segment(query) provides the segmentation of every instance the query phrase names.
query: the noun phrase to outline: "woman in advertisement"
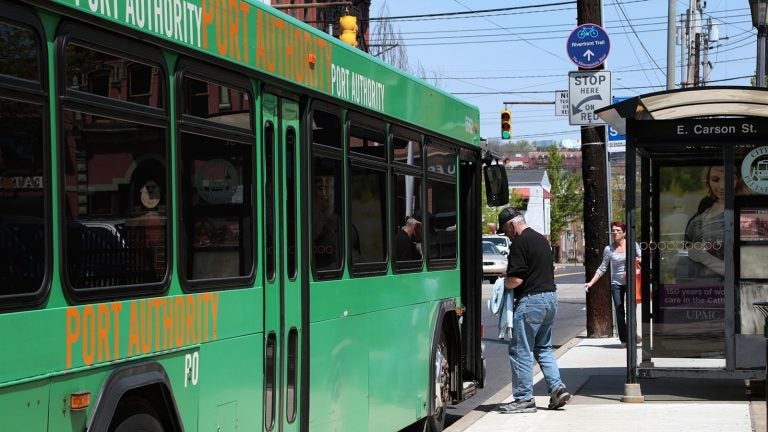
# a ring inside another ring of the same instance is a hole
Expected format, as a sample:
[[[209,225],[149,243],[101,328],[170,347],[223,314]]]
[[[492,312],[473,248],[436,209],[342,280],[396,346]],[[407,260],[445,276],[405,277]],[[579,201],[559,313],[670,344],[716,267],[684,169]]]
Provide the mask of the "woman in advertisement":
[[[688,260],[680,260],[678,267],[678,279],[714,280],[721,281],[725,273],[723,239],[725,224],[724,217],[725,195],[725,171],[723,166],[707,166],[704,171],[704,180],[708,194],[700,200],[696,213],[689,219],[685,231],[685,244],[688,255]],[[736,194],[741,194],[745,186],[738,176],[734,174],[734,183]]]

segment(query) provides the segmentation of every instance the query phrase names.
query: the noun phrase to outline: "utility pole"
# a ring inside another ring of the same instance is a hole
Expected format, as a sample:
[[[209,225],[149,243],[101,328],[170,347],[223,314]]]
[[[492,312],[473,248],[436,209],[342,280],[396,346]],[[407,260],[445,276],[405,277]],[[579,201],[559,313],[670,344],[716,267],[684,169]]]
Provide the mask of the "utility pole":
[[[581,126],[582,155],[582,176],[584,184],[584,196],[583,221],[590,221],[585,226],[584,238],[585,244],[584,259],[586,280],[590,280],[602,259],[602,253],[609,240],[608,231],[608,201],[606,169],[605,126]],[[612,303],[609,277],[602,277],[590,290],[586,296],[587,336],[591,338],[604,337],[611,337],[613,332]],[[602,9],[601,0],[577,0],[577,25],[591,23],[602,26]],[[595,69],[604,69],[602,65]]]

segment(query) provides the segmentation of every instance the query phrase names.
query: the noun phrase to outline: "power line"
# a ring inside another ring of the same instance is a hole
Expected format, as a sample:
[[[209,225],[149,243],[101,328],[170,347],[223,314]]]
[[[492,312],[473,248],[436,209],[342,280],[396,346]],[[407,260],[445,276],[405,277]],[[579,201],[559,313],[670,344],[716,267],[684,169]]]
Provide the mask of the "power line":
[[[391,21],[406,20],[411,20],[425,18],[474,15],[472,18],[476,17],[480,14],[487,14],[491,13],[509,11],[556,6],[571,4],[576,4],[576,1],[568,1],[564,2],[530,5],[513,7],[490,9],[439,13],[388,17],[373,17],[368,19],[368,21],[380,21],[387,20]]]

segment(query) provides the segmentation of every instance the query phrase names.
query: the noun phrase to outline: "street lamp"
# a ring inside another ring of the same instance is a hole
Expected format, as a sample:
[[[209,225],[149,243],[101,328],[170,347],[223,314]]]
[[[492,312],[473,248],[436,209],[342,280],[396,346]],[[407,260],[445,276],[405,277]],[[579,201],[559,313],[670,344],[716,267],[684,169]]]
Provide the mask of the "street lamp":
[[[757,87],[766,87],[765,78],[766,48],[766,32],[768,21],[768,0],[748,0],[749,2],[753,25],[757,30],[757,59],[756,82]]]

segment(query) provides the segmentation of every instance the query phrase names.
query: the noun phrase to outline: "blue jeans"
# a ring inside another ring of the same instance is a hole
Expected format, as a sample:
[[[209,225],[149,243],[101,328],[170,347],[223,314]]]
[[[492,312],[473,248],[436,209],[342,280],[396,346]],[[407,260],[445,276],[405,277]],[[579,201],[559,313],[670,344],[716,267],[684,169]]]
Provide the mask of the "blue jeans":
[[[533,398],[533,379],[534,357],[538,363],[542,371],[550,393],[562,384],[559,369],[554,356],[552,346],[552,328],[557,309],[557,297],[556,292],[546,292],[523,297],[518,300],[514,310],[514,324],[509,345],[509,351],[512,374],[513,397],[518,401],[526,401]]]
[[[627,343],[627,330],[625,304],[625,300],[627,297],[627,285],[612,284],[611,285],[611,293],[615,310],[617,330],[619,338],[621,343]]]

